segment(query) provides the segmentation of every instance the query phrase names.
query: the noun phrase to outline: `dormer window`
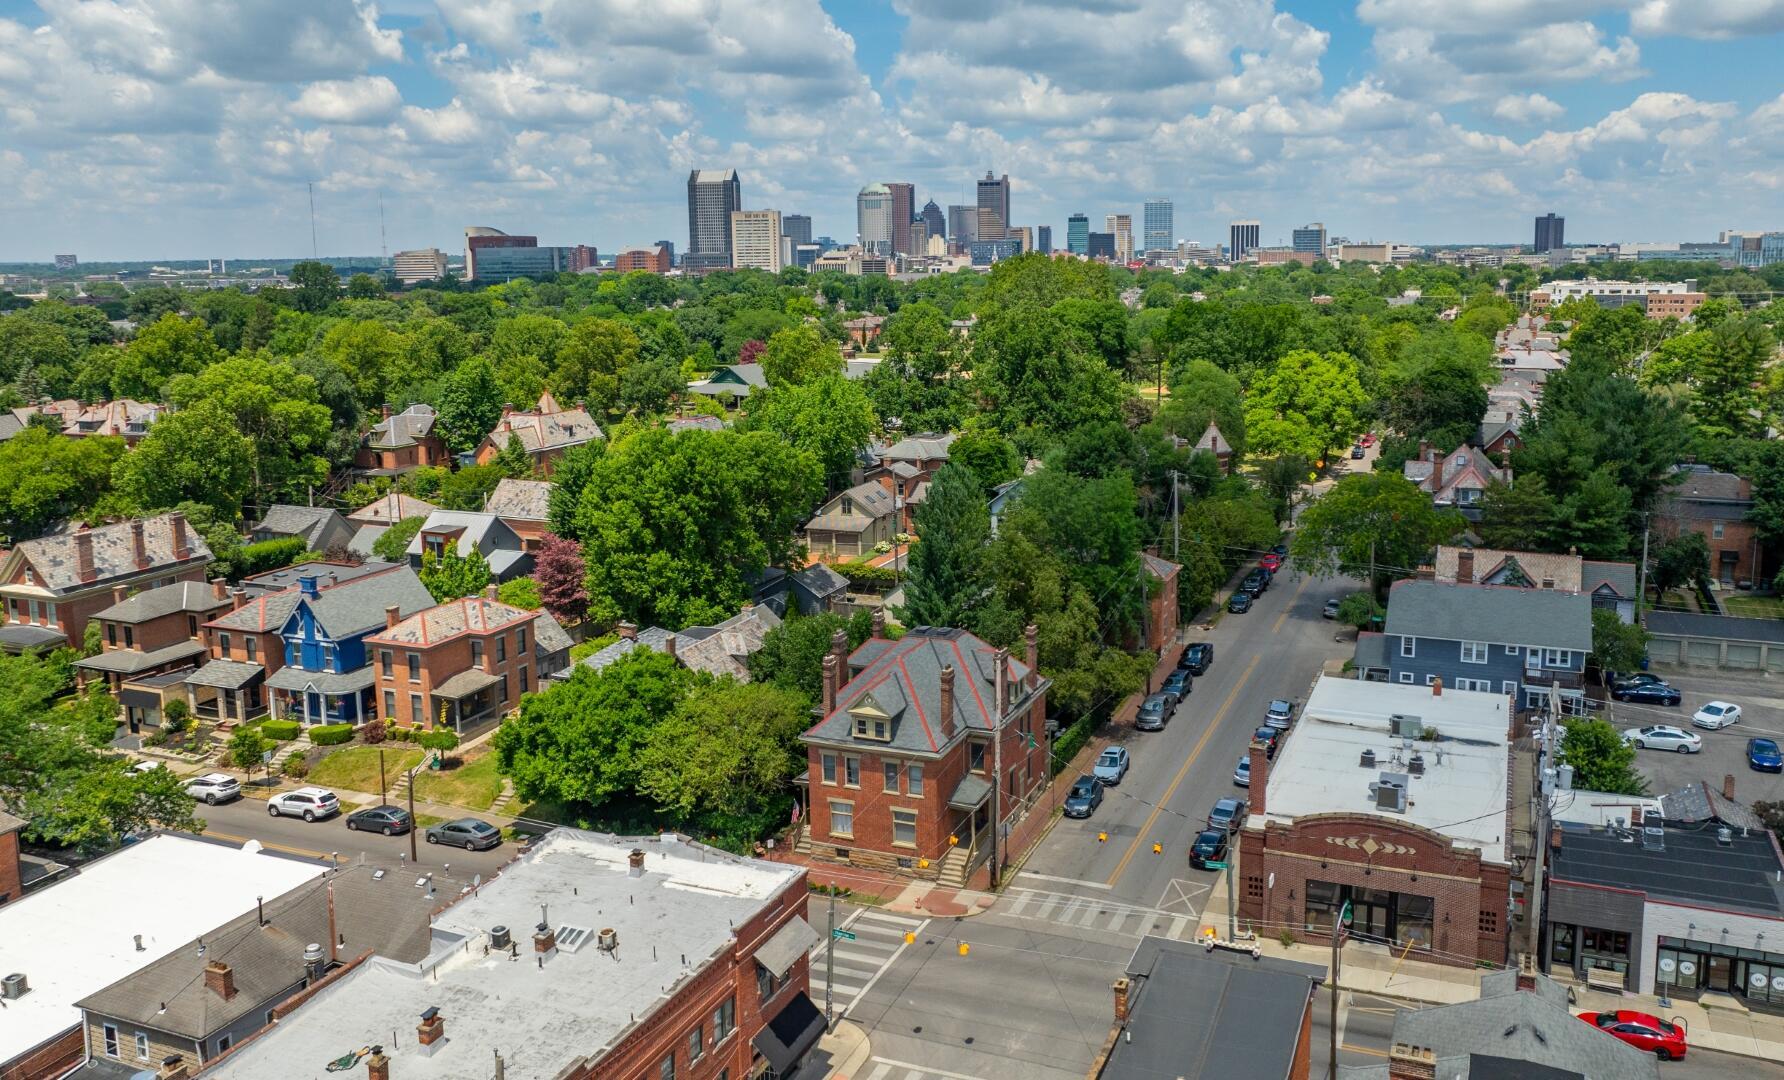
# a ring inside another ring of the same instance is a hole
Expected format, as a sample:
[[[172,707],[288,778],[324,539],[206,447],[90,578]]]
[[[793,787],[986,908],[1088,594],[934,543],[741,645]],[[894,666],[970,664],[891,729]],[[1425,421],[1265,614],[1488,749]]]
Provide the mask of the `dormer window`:
[[[849,708],[849,713],[853,720],[855,737],[888,743],[892,737],[893,717],[874,698],[872,694],[866,694]]]
[[[842,514],[852,514],[854,509],[852,498],[845,494],[841,499],[840,509]]]

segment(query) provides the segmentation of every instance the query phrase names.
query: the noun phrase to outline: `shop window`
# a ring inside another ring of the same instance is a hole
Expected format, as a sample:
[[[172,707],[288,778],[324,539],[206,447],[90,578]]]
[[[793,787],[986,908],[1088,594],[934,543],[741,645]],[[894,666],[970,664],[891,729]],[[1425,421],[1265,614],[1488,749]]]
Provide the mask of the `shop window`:
[[[1410,944],[1419,948],[1430,948],[1432,943],[1434,916],[1434,900],[1430,897],[1413,894],[1395,894],[1395,915],[1394,938],[1397,944],[1404,945]]]
[[[1314,880],[1309,880],[1305,882],[1304,922],[1306,929],[1327,931],[1331,929],[1341,904],[1339,897],[1340,887],[1333,883]]]

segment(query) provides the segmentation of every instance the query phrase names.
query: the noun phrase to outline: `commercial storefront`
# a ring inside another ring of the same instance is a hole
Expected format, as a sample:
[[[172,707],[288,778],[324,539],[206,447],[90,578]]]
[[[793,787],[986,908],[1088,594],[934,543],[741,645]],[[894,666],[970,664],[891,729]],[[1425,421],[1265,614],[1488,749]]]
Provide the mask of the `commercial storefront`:
[[[1657,939],[1656,990],[1665,990],[1670,997],[1697,998],[1706,992],[1726,993],[1741,998],[1750,1008],[1784,1014],[1784,954],[1662,936]]]

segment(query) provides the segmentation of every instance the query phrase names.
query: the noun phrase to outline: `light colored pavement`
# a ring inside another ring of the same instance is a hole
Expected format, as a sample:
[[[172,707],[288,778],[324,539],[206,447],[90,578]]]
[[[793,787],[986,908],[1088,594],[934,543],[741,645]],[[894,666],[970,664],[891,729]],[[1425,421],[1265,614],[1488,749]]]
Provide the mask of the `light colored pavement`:
[[[1685,755],[1654,750],[1638,751],[1636,766],[1649,781],[1650,792],[1660,795],[1701,779],[1720,792],[1725,776],[1734,776],[1736,800],[1744,804],[1784,800],[1784,775],[1751,771],[1745,760],[1745,745],[1748,737],[1769,737],[1784,745],[1784,678],[1688,669],[1657,669],[1653,672],[1681,691],[1683,700],[1677,708],[1609,702],[1603,715],[1620,729],[1663,723],[1694,731],[1701,736],[1704,749],[1700,754]],[[1742,706],[1743,720],[1730,728],[1711,730],[1692,727],[1691,715],[1712,699],[1728,701]]]
[[[923,934],[930,920],[899,915],[838,903],[838,931],[854,935],[853,939],[832,937],[810,953],[811,997],[819,1006],[830,1005],[835,1017],[846,1017],[851,1007],[871,988],[908,947],[905,936]],[[814,897],[808,910],[821,935],[827,923],[822,901]]]

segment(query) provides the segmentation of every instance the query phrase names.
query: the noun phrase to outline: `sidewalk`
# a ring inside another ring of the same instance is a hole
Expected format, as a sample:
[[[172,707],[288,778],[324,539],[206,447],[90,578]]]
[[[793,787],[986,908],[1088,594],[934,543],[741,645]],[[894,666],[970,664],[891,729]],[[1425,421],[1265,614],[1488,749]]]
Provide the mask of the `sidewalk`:
[[[799,1071],[799,1076],[804,1077],[809,1070],[814,1080],[820,1075],[826,1080],[846,1080],[857,1075],[870,1059],[871,1048],[865,1031],[854,1022],[844,1019],[837,1022],[834,1030],[821,1037],[811,1058]],[[814,1066],[826,1069],[821,1074],[817,1073]]]

